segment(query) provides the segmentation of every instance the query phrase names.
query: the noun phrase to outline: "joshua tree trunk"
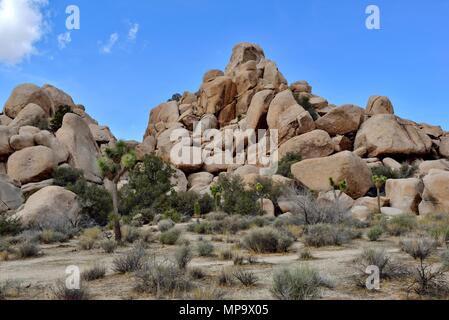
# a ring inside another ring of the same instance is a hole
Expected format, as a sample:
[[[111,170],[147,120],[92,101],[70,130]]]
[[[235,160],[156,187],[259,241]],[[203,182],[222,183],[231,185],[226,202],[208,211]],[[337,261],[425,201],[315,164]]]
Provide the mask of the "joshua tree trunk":
[[[381,213],[381,201],[380,192],[380,188],[376,188],[377,190],[377,195],[378,209],[378,213]]]
[[[114,219],[114,229],[115,239],[117,242],[121,242],[122,238],[121,228],[120,221],[120,216],[118,206],[118,199],[117,182],[115,178],[112,184],[112,197],[113,201]]]

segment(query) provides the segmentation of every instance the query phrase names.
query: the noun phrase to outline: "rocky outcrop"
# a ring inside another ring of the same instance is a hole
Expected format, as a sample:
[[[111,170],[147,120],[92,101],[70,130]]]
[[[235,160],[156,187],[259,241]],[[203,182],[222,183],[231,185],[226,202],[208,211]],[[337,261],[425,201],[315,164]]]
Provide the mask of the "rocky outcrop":
[[[434,174],[430,174],[426,176],[423,180],[424,186],[424,191],[422,195],[422,201],[419,206],[419,214],[424,215],[434,213],[449,213],[449,172],[437,172]]]
[[[329,157],[305,160],[293,165],[291,170],[294,177],[300,182],[308,188],[314,191],[329,191],[331,188],[329,179],[331,178],[336,182],[346,180],[348,187],[346,193],[353,198],[358,198],[364,196],[371,187],[371,171],[362,159],[348,151],[345,151]]]
[[[7,211],[16,209],[20,207],[24,202],[24,198],[20,188],[11,181],[6,175],[0,174],[0,214]]]
[[[82,169],[87,180],[98,183],[102,181],[97,162],[98,157],[99,159],[99,149],[95,141],[87,124],[77,114],[69,113],[64,116],[62,127],[57,131],[56,136],[59,141],[64,145],[70,156],[69,163],[72,167]]]
[[[344,135],[349,133],[356,132],[359,128],[364,118],[364,111],[359,107],[352,105],[346,105],[336,108],[335,108],[322,117],[317,120],[316,123],[317,128],[323,130],[327,132],[332,136],[339,135]]]
[[[334,153],[334,144],[331,138],[327,132],[322,130],[315,130],[298,136],[297,136],[289,140],[283,144],[279,148],[279,158],[281,159],[289,153],[293,153],[300,154],[303,159],[308,159],[315,158],[326,157]]]
[[[399,209],[406,213],[418,213],[418,207],[421,201],[421,195],[423,191],[423,185],[421,180],[416,178],[411,178],[409,179],[389,179],[386,184],[386,196],[390,201],[390,206],[393,208]]]
[[[368,104],[366,109],[366,113],[369,115],[388,114],[394,114],[394,108],[389,98],[384,96],[371,96],[369,99]]]
[[[80,207],[75,194],[61,187],[51,186],[42,189],[31,196],[24,205],[23,209],[17,212],[16,216],[21,220],[24,225],[31,226],[38,226],[42,228],[55,227],[71,227],[76,225],[79,219],[79,215]]]
[[[13,119],[19,114],[22,109],[26,107],[29,103],[29,99],[32,94],[39,90],[39,87],[33,84],[23,84],[16,87],[11,94],[4,106],[3,110],[4,114]]]
[[[404,155],[425,155],[430,153],[432,145],[431,139],[417,127],[414,123],[397,118],[393,115],[381,114],[372,117],[363,123],[357,134],[354,147],[356,149],[363,147],[367,148],[368,157],[374,157],[399,154]]]
[[[44,180],[50,177],[56,164],[55,155],[51,149],[43,146],[36,146],[34,147],[30,147],[16,152],[8,158],[7,169],[8,176],[15,180],[16,180],[23,184]]]

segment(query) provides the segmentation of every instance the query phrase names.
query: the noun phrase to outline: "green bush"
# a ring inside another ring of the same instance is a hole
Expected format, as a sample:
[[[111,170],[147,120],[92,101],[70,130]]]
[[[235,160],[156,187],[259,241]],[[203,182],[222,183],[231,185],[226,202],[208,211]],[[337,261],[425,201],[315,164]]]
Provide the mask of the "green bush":
[[[61,128],[64,116],[68,113],[72,113],[72,111],[71,107],[67,105],[63,105],[58,108],[53,117],[50,121],[49,128],[52,132],[55,132]]]
[[[176,249],[174,257],[177,265],[179,269],[184,270],[186,269],[188,264],[189,264],[193,257],[192,252],[189,246],[185,245],[181,246]]]
[[[222,191],[221,197],[223,198],[222,205],[222,209],[226,212],[230,214],[249,215],[261,215],[262,211],[260,205],[259,198],[255,191],[249,191],[245,189],[244,185],[240,176],[236,175],[230,177],[222,175],[219,179],[218,184]]]
[[[199,241],[197,245],[197,251],[200,257],[208,257],[212,256],[214,251],[214,247],[212,243],[207,241]]]
[[[136,210],[152,208],[153,215],[159,214],[163,214],[165,210],[170,209],[167,195],[172,188],[171,178],[175,172],[168,163],[164,161],[160,158],[154,155],[147,155],[140,164],[136,165],[134,169],[129,172],[129,182],[120,192],[120,211],[123,215],[127,215]]]
[[[401,215],[394,217],[387,222],[387,232],[392,236],[401,236],[407,233],[411,232],[416,229],[418,225],[417,222],[416,216],[408,214],[403,214],[405,215]]]
[[[54,185],[63,187],[67,187],[67,186],[76,184],[77,181],[83,179],[83,174],[82,170],[76,169],[69,166],[63,166],[56,168],[53,173]]]
[[[11,235],[17,235],[22,230],[22,226],[19,219],[17,218],[8,217],[4,215],[0,215],[0,236]]]
[[[308,226],[305,230],[304,241],[307,246],[319,247],[328,246],[340,246],[347,243],[361,235],[352,229],[342,225],[317,224]]]
[[[287,252],[289,248],[293,243],[294,239],[287,235],[275,229],[271,228],[262,228],[250,231],[250,233],[243,238],[243,246],[249,250],[251,250],[257,253],[278,253]]]
[[[77,181],[74,185],[69,185],[68,189],[78,195],[78,200],[80,204],[81,208],[81,214],[86,216],[95,221],[99,225],[103,226],[107,225],[109,216],[113,209],[112,202],[112,198],[109,192],[105,189],[97,185],[90,184],[83,179]]]
[[[109,254],[114,253],[117,247],[117,243],[115,240],[109,239],[107,239],[100,242],[100,247],[104,252]]]
[[[113,261],[113,270],[117,272],[122,274],[127,273],[134,272],[142,268],[146,254],[144,249],[142,245],[138,243],[131,251],[126,254],[116,258]]]
[[[379,240],[382,235],[384,231],[382,227],[380,226],[374,226],[369,230],[367,235],[370,241],[375,241]]]
[[[200,208],[201,214],[206,214],[212,211],[214,207],[214,201],[212,197],[208,194],[200,195],[195,192],[181,192],[177,193],[173,191],[167,199],[168,207],[173,210],[174,210],[183,216],[192,217],[194,214],[194,208],[195,203],[198,203]]]
[[[293,176],[291,172],[291,166],[296,163],[302,161],[302,157],[299,153],[295,153],[291,152],[292,153],[289,153],[280,160],[278,164],[278,170],[277,174],[289,178],[293,178]]]
[[[307,96],[302,96],[298,94],[295,93],[294,96],[296,100],[305,110],[309,112],[310,115],[313,119],[315,122],[319,117],[319,116],[312,104],[310,102],[310,98]]]
[[[271,291],[274,297],[280,300],[311,300],[319,298],[321,294],[321,288],[324,284],[324,282],[318,271],[309,267],[304,265],[301,265],[293,268],[285,268],[275,271],[273,278],[273,285]]]
[[[401,168],[397,170],[395,170],[389,167],[383,165],[381,166],[377,166],[372,168],[372,175],[375,176],[384,176],[388,178],[389,179],[404,179],[408,178],[413,177],[416,172],[418,168],[416,165],[402,164]]]
[[[180,237],[181,233],[181,231],[175,228],[174,228],[164,232],[160,235],[160,242],[165,245],[172,245],[176,244],[176,243]]]

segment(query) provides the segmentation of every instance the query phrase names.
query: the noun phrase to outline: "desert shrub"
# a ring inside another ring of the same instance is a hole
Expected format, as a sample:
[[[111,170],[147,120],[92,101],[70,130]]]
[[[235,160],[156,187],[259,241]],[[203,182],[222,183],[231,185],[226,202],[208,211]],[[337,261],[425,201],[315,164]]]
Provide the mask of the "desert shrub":
[[[79,241],[78,242],[78,247],[82,250],[88,251],[93,249],[95,245],[96,241],[94,239],[86,237],[80,237]]]
[[[298,188],[287,188],[282,198],[293,203],[294,203],[293,214],[302,218],[302,224],[310,225],[319,224],[338,224],[350,220],[350,211],[340,205],[337,200],[331,202],[317,201],[316,196],[309,191]]]
[[[52,295],[54,300],[77,301],[90,300],[91,298],[87,288],[84,285],[80,286],[80,289],[68,289],[64,281],[58,281],[56,285],[52,288]]]
[[[207,241],[200,241],[197,245],[197,251],[199,256],[204,257],[208,257],[212,256],[214,251],[214,247],[212,243]]]
[[[182,216],[192,217],[194,214],[194,205],[196,202],[199,206],[201,214],[206,214],[212,211],[214,207],[214,201],[212,197],[208,194],[200,195],[195,192],[172,192],[167,200],[169,208],[176,211]]]
[[[0,301],[5,300],[9,298],[14,298],[18,297],[22,289],[20,283],[16,281],[6,280],[8,281],[0,282]]]
[[[444,244],[449,241],[449,216],[446,214],[428,214],[419,221],[419,228],[425,231],[430,236],[434,239],[442,244]]]
[[[419,237],[412,239],[406,239],[401,241],[402,250],[419,262],[413,274],[413,279],[411,284],[407,290],[412,290],[417,294],[421,296],[444,297],[449,294],[449,286],[446,275],[446,269],[444,265],[438,269],[430,264],[426,263],[426,261],[434,252],[437,246],[437,242],[433,239],[425,237]]]
[[[296,163],[302,161],[302,157],[299,153],[295,153],[291,152],[292,153],[289,153],[280,160],[278,164],[278,170],[277,174],[281,175],[288,178],[293,178],[293,176],[291,172],[291,166]]]
[[[71,191],[78,195],[78,200],[80,204],[81,208],[81,214],[91,219],[101,226],[105,226],[108,222],[108,218],[113,209],[112,202],[112,198],[109,192],[104,188],[94,184],[89,184],[86,180],[82,179],[73,184],[66,187]]]
[[[221,194],[222,202],[221,206],[224,211],[230,214],[249,215],[260,215],[262,212],[260,205],[257,200],[258,200],[258,195],[253,191],[249,191],[245,189],[244,185],[240,176],[236,175],[232,175],[231,177],[222,175],[224,176],[220,176],[218,183],[220,190],[222,190]]]
[[[191,284],[187,276],[174,263],[167,261],[158,262],[153,258],[146,262],[140,270],[135,275],[136,284],[135,288],[138,292],[155,294],[158,297],[165,295],[176,295],[187,291],[191,288]]]
[[[253,286],[257,283],[259,279],[257,277],[253,272],[242,269],[238,269],[233,272],[234,279],[235,278],[243,285],[247,287]]]
[[[205,272],[200,268],[191,268],[189,271],[189,276],[193,279],[197,280],[204,279],[206,276]]]
[[[445,251],[441,256],[441,262],[444,269],[445,270],[449,270],[449,251]]]
[[[76,184],[77,181],[83,178],[83,174],[82,170],[76,169],[69,166],[61,166],[57,168],[56,168],[53,173],[54,185],[65,187]]]
[[[104,239],[106,240],[102,240],[99,244],[100,247],[104,252],[109,254],[114,253],[117,247],[117,243],[115,240],[111,239]]]
[[[64,116],[68,113],[72,113],[72,111],[71,107],[67,105],[63,105],[58,108],[53,117],[50,121],[48,128],[53,132],[57,131],[61,128]]]
[[[181,231],[175,228],[173,228],[169,230],[164,232],[160,235],[160,242],[165,245],[173,245],[177,242],[181,235]]]
[[[372,175],[375,176],[384,176],[388,178],[386,179],[404,179],[408,178],[413,177],[418,168],[416,165],[411,165],[404,163],[406,164],[402,164],[401,168],[397,170],[391,168],[383,165],[381,166],[376,166],[371,169],[372,171]]]
[[[228,260],[232,260],[234,257],[234,252],[229,248],[225,248],[220,250],[218,255],[219,259],[224,261]]]
[[[310,115],[313,119],[315,121],[320,117],[318,113],[316,111],[314,107],[310,102],[310,97],[304,95],[300,95],[296,93],[294,93],[294,96],[296,100]]]
[[[172,220],[173,222],[178,223],[182,222],[183,218],[183,217],[179,212],[174,209],[167,209],[163,214],[164,219],[168,220]]]
[[[138,240],[139,240],[140,236],[140,234],[138,230],[134,227],[126,225],[124,227],[123,225],[121,229],[122,231],[122,240],[128,243],[133,243]]]
[[[357,257],[354,261],[354,267],[356,271],[356,274],[353,279],[359,287],[366,287],[366,269],[370,266],[377,266],[379,269],[381,279],[389,279],[396,278],[408,275],[408,270],[401,265],[393,263],[391,259],[387,254],[385,250],[379,249],[374,249],[370,248],[364,250],[361,255]]]
[[[166,220],[161,220],[158,224],[158,228],[161,232],[165,232],[171,229],[175,226],[175,223],[170,219],[164,219]]]
[[[128,215],[134,211],[144,209],[151,210],[153,216],[157,214],[163,214],[165,210],[169,209],[167,198],[169,193],[172,188],[171,178],[175,172],[168,163],[164,161],[160,158],[154,155],[148,155],[144,157],[143,162],[137,165],[129,174],[129,183],[120,190],[120,212],[124,215]]]
[[[99,240],[100,239],[102,232],[100,228],[94,227],[95,228],[91,228],[85,229],[80,237],[78,242],[78,246],[83,250],[92,250],[94,247],[98,239]]]
[[[6,215],[1,215],[0,213],[0,236],[10,235],[14,235],[18,234],[22,230],[22,226],[18,218],[7,217]]]
[[[417,221],[416,216],[408,214],[404,214],[404,215],[395,216],[387,222],[387,224],[386,228],[388,233],[392,236],[400,236],[405,234],[411,232],[417,228]]]
[[[175,261],[179,269],[184,270],[188,267],[187,266],[193,258],[192,252],[189,246],[185,245],[182,246],[177,248],[174,255]]]
[[[217,220],[213,220],[207,219],[206,221],[200,222],[195,221],[188,226],[188,230],[195,233],[202,234],[224,234],[226,233],[235,234],[240,231],[249,229],[253,223],[251,222],[253,221],[251,217],[243,217],[239,215],[232,216],[227,216],[222,219]]]
[[[50,229],[46,229],[41,232],[40,237],[40,241],[45,244],[47,244],[67,242],[69,240],[69,236],[68,235],[61,232],[52,230]]]
[[[382,227],[378,225],[377,226],[373,226],[368,232],[367,235],[369,240],[371,241],[375,241],[379,240],[382,235],[384,231]]]
[[[250,231],[250,233],[244,237],[242,242],[244,247],[255,252],[260,253],[278,253],[287,252],[289,248],[294,242],[293,238],[275,229],[271,228],[263,228]]]
[[[272,295],[277,299],[282,300],[311,300],[319,298],[321,294],[321,287],[326,285],[325,283],[317,270],[304,265],[301,265],[296,267],[279,269],[273,274],[273,285],[271,291]]]
[[[209,221],[222,221],[229,217],[229,214],[228,214],[224,212],[212,212],[208,214],[207,214],[205,218]]]
[[[26,241],[18,245],[17,250],[17,254],[19,258],[24,259],[35,257],[39,256],[40,251],[40,247],[35,243],[30,241]]]
[[[234,284],[233,275],[227,270],[223,268],[220,272],[217,277],[217,284],[221,286],[231,286]]]
[[[308,226],[305,230],[304,241],[307,246],[320,247],[333,245],[338,246],[345,244],[356,238],[360,236],[360,234],[352,229],[342,225],[318,224]]]
[[[245,260],[243,256],[239,254],[234,254],[233,260],[233,264],[236,266],[240,266],[244,264],[245,262]]]
[[[303,261],[313,260],[314,258],[312,253],[309,248],[305,247],[304,248],[300,250],[299,255],[299,259]]]
[[[222,290],[212,287],[207,287],[205,288],[198,288],[192,291],[193,292],[189,295],[189,299],[197,301],[213,301],[222,300],[225,298],[225,294]]]
[[[81,277],[83,280],[88,281],[88,282],[97,280],[105,277],[106,273],[107,270],[105,266],[98,264],[97,264],[81,273]]]
[[[127,273],[134,272],[142,268],[146,254],[144,249],[141,244],[136,244],[131,251],[121,256],[114,259],[113,262],[113,269],[114,271],[122,274]]]

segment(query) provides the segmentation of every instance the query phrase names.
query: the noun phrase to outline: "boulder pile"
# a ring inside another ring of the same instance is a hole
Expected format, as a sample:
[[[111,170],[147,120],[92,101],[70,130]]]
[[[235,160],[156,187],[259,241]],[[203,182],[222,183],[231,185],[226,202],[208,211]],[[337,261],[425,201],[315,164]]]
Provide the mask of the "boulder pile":
[[[278,147],[280,159],[291,153],[300,154],[303,160],[291,166],[293,179],[277,175],[271,176],[274,181],[304,186],[320,194],[321,199],[329,199],[330,177],[336,182],[346,180],[347,186],[345,200],[355,216],[362,219],[377,209],[377,201],[372,192],[371,169],[383,166],[399,172],[404,162],[415,165],[418,169],[411,177],[388,180],[381,202],[387,214],[410,213],[422,215],[435,212],[449,213],[449,135],[440,127],[403,119],[395,115],[393,103],[385,96],[371,96],[365,107],[348,104],[337,106],[313,93],[312,86],[307,81],[299,81],[289,84],[274,62],[266,58],[263,49],[254,44],[240,43],[234,47],[230,61],[224,70],[211,70],[205,73],[199,90],[195,93],[186,92],[152,109],[142,143],[130,142],[135,148],[138,160],[149,154],[156,154],[168,161],[176,143],[171,136],[175,130],[182,132],[185,137],[192,138],[198,128],[224,132],[228,130],[273,129],[278,131]],[[97,165],[97,160],[106,146],[113,144],[116,140],[108,127],[101,126],[87,114],[83,106],[75,103],[68,94],[50,85],[41,87],[24,83],[13,90],[0,115],[0,213],[13,212],[29,223],[59,218],[73,220],[79,207],[73,194],[52,184],[52,171],[62,165],[83,170],[86,180],[98,184],[104,184]],[[201,162],[173,164],[177,170],[173,180],[178,191],[210,192],[210,188],[220,174],[239,174],[246,183],[253,182],[262,174],[257,164],[213,164]],[[48,128],[48,123],[62,107],[69,107],[71,111],[64,116],[61,127],[53,133]],[[290,203],[279,201],[280,209],[286,214],[291,208]],[[195,146],[202,153],[206,143]]]

